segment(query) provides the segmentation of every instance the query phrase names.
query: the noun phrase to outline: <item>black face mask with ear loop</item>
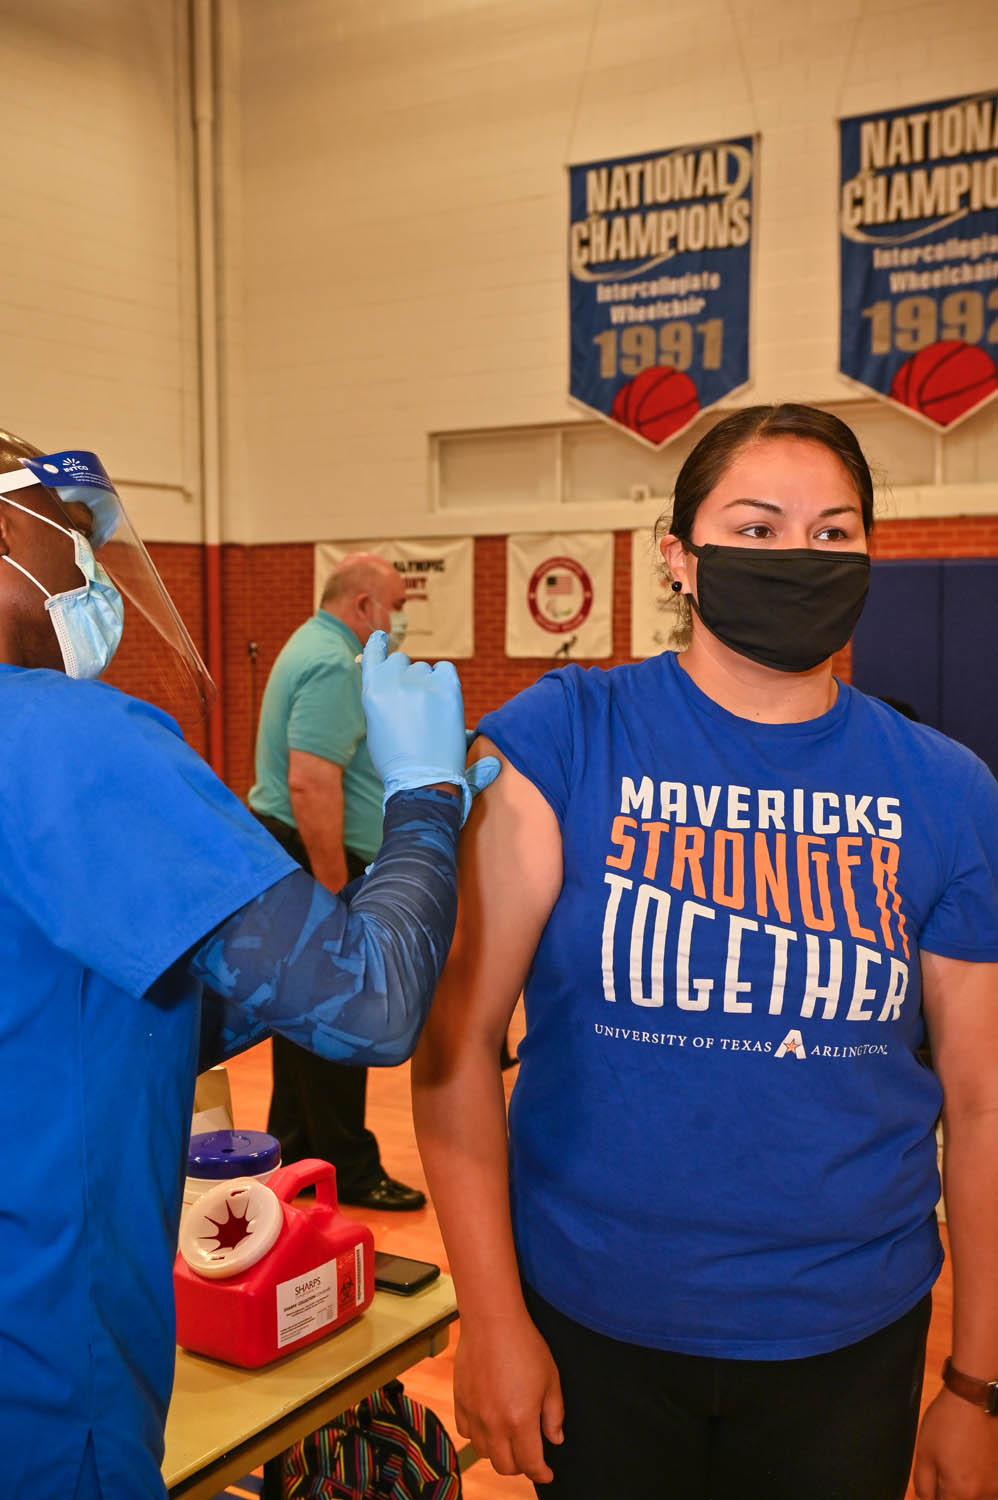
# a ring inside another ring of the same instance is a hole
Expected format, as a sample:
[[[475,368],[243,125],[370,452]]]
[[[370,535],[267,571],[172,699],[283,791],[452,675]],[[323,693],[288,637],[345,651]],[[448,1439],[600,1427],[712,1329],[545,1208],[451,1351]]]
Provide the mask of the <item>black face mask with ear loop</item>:
[[[708,629],[732,650],[763,665],[784,672],[803,672],[826,660],[847,643],[863,609],[869,587],[870,563],[869,554],[808,548],[794,549],[732,547],[683,541],[683,547],[697,558],[697,598],[690,597],[691,605]]]

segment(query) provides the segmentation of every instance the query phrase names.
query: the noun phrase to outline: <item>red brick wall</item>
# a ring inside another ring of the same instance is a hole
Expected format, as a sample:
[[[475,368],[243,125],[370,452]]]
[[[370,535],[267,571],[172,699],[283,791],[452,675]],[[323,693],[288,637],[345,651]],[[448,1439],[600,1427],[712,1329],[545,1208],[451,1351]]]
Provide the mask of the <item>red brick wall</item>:
[[[998,515],[977,515],[967,517],[931,518],[916,520],[883,520],[876,525],[873,538],[873,555],[879,559],[905,558],[998,557]]]
[[[313,612],[313,548],[311,544],[278,544],[252,547],[228,546],[223,549],[224,702],[220,703],[224,716],[225,780],[242,797],[252,784],[252,755],[259,704],[273,661],[290,634]],[[249,649],[255,643],[255,656]]]
[[[252,782],[252,746],[260,698],[272,663],[286,638],[312,611],[313,551],[311,544],[279,544],[250,547],[230,545],[223,549],[224,674],[221,697],[214,711],[224,715],[224,779],[242,796]],[[551,665],[549,658],[507,659],[505,652],[506,545],[504,536],[475,539],[475,658],[459,663],[468,724],[530,683]],[[873,550],[877,558],[998,556],[998,515],[919,520],[883,520],[877,525]],[[152,544],[151,553],[196,644],[204,651],[204,603],[199,548],[193,545]],[[126,637],[115,660],[113,678],[120,686],[157,701],[155,665],[161,654],[152,630],[130,617]],[[617,532],[614,538],[613,656],[595,663],[603,667],[630,660],[630,532]],[[190,740],[202,754],[207,750],[204,725],[188,720],[182,724]],[[836,669],[844,678],[849,676],[849,648],[836,659]],[[256,642],[255,664],[248,646]]]
[[[160,704],[175,714],[189,742],[202,754],[207,753],[205,727],[194,710],[185,712],[171,697],[162,672],[170,657],[159,635],[126,600],[124,635],[106,677],[117,686],[130,693]],[[162,543],[149,546],[150,554],[190,635],[203,655],[204,649],[204,607],[201,548],[198,544],[172,544]]]

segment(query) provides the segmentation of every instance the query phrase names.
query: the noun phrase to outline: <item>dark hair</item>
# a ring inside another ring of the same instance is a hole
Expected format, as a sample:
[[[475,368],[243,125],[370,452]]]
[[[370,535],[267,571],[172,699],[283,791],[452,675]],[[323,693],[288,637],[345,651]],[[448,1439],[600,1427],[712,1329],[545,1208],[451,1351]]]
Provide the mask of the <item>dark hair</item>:
[[[683,540],[689,540],[697,509],[743,449],[755,442],[784,437],[820,443],[835,455],[849,473],[860,501],[864,530],[868,535],[873,525],[873,485],[869,468],[853,431],[836,416],[809,405],[788,403],[747,407],[725,417],[700,439],[685,461],[676,479],[671,516],[663,515],[656,525],[656,538],[670,531]]]
[[[900,714],[915,722],[921,722],[921,717],[917,710],[908,701],[881,694],[879,699]]]

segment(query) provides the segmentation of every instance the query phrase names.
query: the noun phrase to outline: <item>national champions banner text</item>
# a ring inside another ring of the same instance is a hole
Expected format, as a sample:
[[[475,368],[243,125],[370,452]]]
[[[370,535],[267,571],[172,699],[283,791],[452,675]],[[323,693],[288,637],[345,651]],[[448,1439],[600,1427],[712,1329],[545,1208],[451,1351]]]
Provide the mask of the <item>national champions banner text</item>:
[[[840,195],[841,294],[840,366],[841,372],[941,428],[949,427],[998,393],[998,94],[990,93],[844,119],[840,123],[841,182]]]
[[[671,438],[703,411],[748,382],[750,274],[756,144],[752,136],[570,167],[570,396],[656,448]]]

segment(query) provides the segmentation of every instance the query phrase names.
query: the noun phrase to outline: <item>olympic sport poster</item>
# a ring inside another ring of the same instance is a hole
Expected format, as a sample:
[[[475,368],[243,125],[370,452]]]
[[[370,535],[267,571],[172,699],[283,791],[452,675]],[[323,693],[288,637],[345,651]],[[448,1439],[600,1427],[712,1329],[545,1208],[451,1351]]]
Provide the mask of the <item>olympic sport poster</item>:
[[[841,291],[840,366],[842,373],[938,429],[949,429],[998,394],[998,93],[991,92],[919,106],[847,118],[840,121],[840,235]]]
[[[749,378],[750,283],[756,144],[754,136],[570,166],[570,394],[573,399],[652,447],[661,447],[702,412],[746,384]]]

